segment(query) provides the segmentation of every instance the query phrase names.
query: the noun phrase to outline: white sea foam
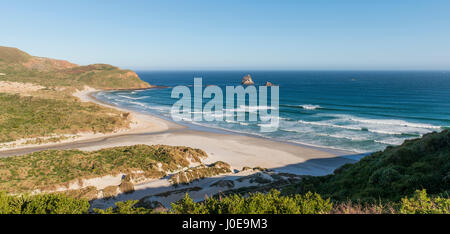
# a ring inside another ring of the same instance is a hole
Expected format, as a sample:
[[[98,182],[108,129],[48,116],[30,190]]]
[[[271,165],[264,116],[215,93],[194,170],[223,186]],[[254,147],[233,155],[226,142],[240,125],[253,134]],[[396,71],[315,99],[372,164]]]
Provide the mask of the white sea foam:
[[[345,151],[349,151],[357,153],[367,153],[367,151],[366,150],[362,150],[358,148],[350,147],[345,147],[327,146],[323,146],[325,145],[321,142],[313,142],[313,143],[301,141],[293,140],[288,140],[288,142],[290,142],[308,146],[321,148],[325,147],[329,149],[340,150]]]
[[[374,140],[374,142],[388,145],[401,145],[403,143],[405,139],[399,138],[387,138],[383,140]]]
[[[368,152],[377,150],[386,145],[399,145],[406,139],[419,136],[437,129],[441,129],[441,127],[426,123],[418,123],[396,119],[367,118],[351,115],[353,114],[340,114],[324,113],[311,111],[307,117],[312,119],[304,120],[296,120],[279,117],[279,130],[287,132],[271,133],[262,133],[254,130],[253,126],[245,127],[256,124],[261,127],[272,127],[266,123],[272,117],[266,116],[259,116],[261,121],[253,123],[241,122],[234,120],[225,120],[222,122],[207,122],[196,123],[187,118],[186,121],[203,126],[230,131],[286,141],[319,147],[323,146],[330,148],[360,152]],[[147,96],[135,98],[125,95],[111,95],[99,93],[99,96],[108,101],[121,102],[120,105],[127,103],[145,107],[140,109],[151,109],[156,110],[167,117],[170,112],[171,106],[155,106],[144,101],[139,103],[137,99],[149,98]],[[234,109],[223,109],[223,113],[209,112],[200,112],[206,115],[217,117],[232,116],[237,112],[257,112],[260,110],[274,110],[274,107],[266,106],[252,106],[242,105]],[[314,110],[322,108],[318,105],[308,104],[296,105],[294,106],[306,110]],[[201,113],[194,111],[190,113]]]
[[[283,120],[287,121],[291,120],[287,118],[283,118],[278,116],[260,116],[258,117],[262,120],[261,121],[265,122],[273,120]]]
[[[402,120],[390,119],[369,119],[357,117],[349,115],[329,114],[324,114],[320,116],[327,116],[334,117],[334,119],[321,121],[307,121],[299,120],[298,123],[308,125],[319,126],[352,130],[359,131],[365,131],[379,134],[394,135],[400,135],[404,134],[419,135],[429,132],[434,129],[439,129],[442,127],[428,124],[414,123]]]
[[[315,122],[299,120],[297,122],[302,124],[311,125],[321,126],[328,127],[337,128],[353,130],[363,130],[361,129],[363,128],[359,127],[344,125],[338,125],[326,122]]]
[[[315,110],[321,107],[318,105],[314,105],[306,104],[304,105],[300,105],[300,107],[306,110]]]
[[[390,131],[380,130],[368,129],[367,131],[369,132],[381,134],[390,135],[402,135],[403,133],[404,132],[396,131]]]
[[[143,103],[134,101],[129,101],[127,102],[133,104],[146,108],[148,108],[148,106]]]
[[[347,118],[351,121],[363,123],[373,124],[384,125],[390,125],[408,127],[418,128],[435,129],[441,129],[441,126],[437,126],[428,124],[415,123],[409,122],[403,120],[389,119],[367,119],[352,117]]]
[[[348,135],[344,134],[327,134],[317,133],[318,136],[322,136],[335,138],[340,139],[345,139],[353,141],[364,141],[369,140],[365,137],[361,136]]]
[[[134,97],[132,97],[124,95],[117,95],[123,98],[135,100],[139,100],[148,98],[149,96]]]
[[[225,109],[225,111],[232,112],[256,112],[260,110],[273,110],[277,109],[277,108],[270,106],[251,106],[241,105],[237,108],[227,109]]]

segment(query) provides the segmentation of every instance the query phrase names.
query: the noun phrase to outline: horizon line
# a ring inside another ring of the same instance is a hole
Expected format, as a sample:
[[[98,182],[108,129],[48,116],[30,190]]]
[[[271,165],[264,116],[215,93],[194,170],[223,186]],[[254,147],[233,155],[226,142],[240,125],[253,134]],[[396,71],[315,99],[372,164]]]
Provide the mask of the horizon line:
[[[326,71],[333,72],[450,72],[450,69],[204,69],[200,68],[196,69],[144,69],[128,68],[124,67],[124,69],[129,69],[138,72],[156,72],[163,71],[178,72],[176,71],[183,72],[207,71],[236,72],[257,72],[261,71],[268,72],[275,72],[273,71],[282,72],[290,72],[315,71],[328,72]]]

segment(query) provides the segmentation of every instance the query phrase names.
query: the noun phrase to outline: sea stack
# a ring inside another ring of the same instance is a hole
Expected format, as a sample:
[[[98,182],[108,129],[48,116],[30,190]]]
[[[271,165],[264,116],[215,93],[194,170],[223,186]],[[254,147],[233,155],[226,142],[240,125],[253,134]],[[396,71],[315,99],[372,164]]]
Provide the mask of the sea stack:
[[[254,85],[254,81],[252,79],[251,75],[249,74],[247,75],[244,77],[243,76],[242,83],[244,85]]]

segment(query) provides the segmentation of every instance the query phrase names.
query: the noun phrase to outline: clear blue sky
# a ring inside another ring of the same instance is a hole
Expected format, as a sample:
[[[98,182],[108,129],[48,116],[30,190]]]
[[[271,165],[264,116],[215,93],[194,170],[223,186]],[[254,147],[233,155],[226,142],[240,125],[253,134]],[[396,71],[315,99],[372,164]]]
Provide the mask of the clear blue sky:
[[[15,0],[0,2],[0,45],[17,47],[34,55],[65,59],[81,64],[108,63],[125,68],[144,69],[332,69],[450,69],[450,1],[353,0],[267,1],[262,0],[182,1],[123,1],[99,0],[27,1]]]

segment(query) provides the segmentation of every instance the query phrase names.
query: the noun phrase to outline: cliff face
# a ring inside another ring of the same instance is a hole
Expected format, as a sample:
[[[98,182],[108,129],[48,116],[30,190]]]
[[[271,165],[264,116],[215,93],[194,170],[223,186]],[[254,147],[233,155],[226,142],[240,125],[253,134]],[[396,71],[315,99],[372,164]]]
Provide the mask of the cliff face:
[[[251,75],[249,74],[247,75],[244,77],[243,76],[242,83],[244,85],[254,85],[254,81],[252,79]]]
[[[128,70],[122,70],[117,67],[105,64],[96,64],[84,66],[77,65],[64,60],[59,60],[32,56],[18,49],[9,47],[4,47],[0,46],[0,73],[2,73],[2,80],[22,82],[28,82],[46,86],[59,86],[82,87],[86,85],[99,89],[141,89],[153,87],[149,83],[142,81],[134,71]]]

